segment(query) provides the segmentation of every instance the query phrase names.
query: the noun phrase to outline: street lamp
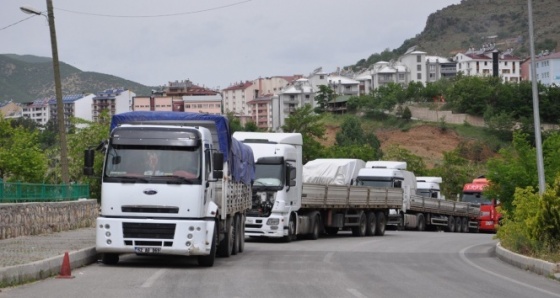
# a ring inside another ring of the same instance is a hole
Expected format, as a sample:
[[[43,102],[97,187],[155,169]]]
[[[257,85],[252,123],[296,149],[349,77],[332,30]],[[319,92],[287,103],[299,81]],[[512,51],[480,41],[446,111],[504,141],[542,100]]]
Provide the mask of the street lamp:
[[[64,110],[62,97],[60,73],[55,26],[52,0],[46,0],[47,6],[47,18],[49,23],[53,65],[55,86],[55,90],[57,107],[57,119],[60,142],[60,153],[61,177],[64,184],[69,184],[69,176],[67,150],[66,132]],[[40,15],[44,15],[43,13],[31,7],[24,7],[19,8],[24,12],[28,14]]]

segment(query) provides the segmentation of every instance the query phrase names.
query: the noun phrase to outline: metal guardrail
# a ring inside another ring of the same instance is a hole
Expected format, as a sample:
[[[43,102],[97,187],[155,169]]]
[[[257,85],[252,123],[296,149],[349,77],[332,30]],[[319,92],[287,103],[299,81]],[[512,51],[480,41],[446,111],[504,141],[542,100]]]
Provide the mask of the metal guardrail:
[[[34,202],[46,202],[67,201],[71,201],[90,197],[89,185],[85,184],[39,184],[15,182],[16,183],[4,182],[0,181],[0,203],[11,203]]]

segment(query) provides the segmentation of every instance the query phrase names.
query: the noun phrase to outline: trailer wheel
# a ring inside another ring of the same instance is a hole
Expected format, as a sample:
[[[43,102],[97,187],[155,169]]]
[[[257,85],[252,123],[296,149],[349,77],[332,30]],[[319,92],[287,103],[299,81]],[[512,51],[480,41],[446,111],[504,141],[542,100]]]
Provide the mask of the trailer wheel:
[[[217,243],[219,239],[218,232],[218,223],[216,220],[214,228],[214,232],[212,241],[210,254],[205,256],[198,256],[198,262],[199,266],[206,267],[212,267],[214,264],[216,256],[216,249]]]
[[[462,219],[462,232],[464,233],[468,233],[469,231],[468,223],[468,219],[465,217],[463,218]]]
[[[244,250],[245,238],[245,233],[244,235],[245,229],[245,221],[246,219],[244,214],[242,215],[240,215],[240,231],[239,251],[241,254]]]
[[[454,232],[455,230],[455,220],[453,216],[449,216],[448,221],[448,227],[447,227],[449,232]]]
[[[353,236],[360,237],[362,237],[366,235],[367,224],[366,217],[365,213],[362,212],[358,220],[358,226],[352,227],[352,232]]]
[[[426,224],[424,215],[420,213],[417,217],[417,230],[420,231],[425,231],[426,227]]]
[[[386,218],[385,214],[381,211],[378,211],[376,214],[376,226],[375,235],[379,236],[383,236],[385,234],[386,226]]]
[[[106,265],[116,265],[119,261],[119,255],[115,253],[104,253],[102,256],[102,263]]]
[[[218,251],[217,252],[220,257],[230,257],[233,247],[233,240],[232,222],[232,218],[230,217],[226,219],[224,229],[224,237],[220,243],[218,247]]]
[[[314,218],[313,229],[311,234],[310,235],[310,239],[312,240],[316,240],[319,238],[320,228],[320,216],[318,215],[317,214]]]
[[[455,222],[455,232],[459,233],[462,232],[462,219],[460,217],[456,217]]]
[[[233,243],[232,250],[231,254],[236,256],[239,251],[240,241],[240,219],[238,214],[235,214],[232,221],[232,227]]]
[[[366,235],[368,236],[372,236],[376,233],[375,232],[377,226],[376,217],[374,212],[367,212],[366,217]]]

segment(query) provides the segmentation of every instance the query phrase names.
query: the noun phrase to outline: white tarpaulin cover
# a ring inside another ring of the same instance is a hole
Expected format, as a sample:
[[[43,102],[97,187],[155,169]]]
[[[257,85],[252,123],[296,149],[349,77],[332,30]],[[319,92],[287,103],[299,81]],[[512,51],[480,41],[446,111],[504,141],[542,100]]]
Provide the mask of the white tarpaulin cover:
[[[358,170],[365,167],[365,161],[358,159],[336,159],[317,159],[307,162],[303,167],[303,183],[310,183],[326,185],[349,185],[354,181],[358,174]]]

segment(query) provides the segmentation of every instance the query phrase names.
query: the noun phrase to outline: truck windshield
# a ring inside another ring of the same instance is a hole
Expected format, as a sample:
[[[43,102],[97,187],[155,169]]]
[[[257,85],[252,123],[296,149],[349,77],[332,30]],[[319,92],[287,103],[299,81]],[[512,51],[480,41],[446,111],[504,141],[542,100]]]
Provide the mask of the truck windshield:
[[[480,193],[478,192],[464,192],[462,197],[462,201],[465,202],[474,203],[485,204],[489,204],[492,202],[491,201]]]
[[[391,180],[365,180],[359,179],[356,181],[357,185],[362,186],[376,187],[385,188],[393,188],[393,181]]]
[[[201,151],[199,146],[195,147],[163,146],[133,145],[111,145],[108,149],[104,172],[104,178],[109,182],[149,182],[176,183],[200,183],[202,169],[201,164]],[[137,181],[130,178],[138,178]]]
[[[253,185],[255,187],[283,187],[283,164],[260,164],[256,163],[255,166],[255,179]]]

